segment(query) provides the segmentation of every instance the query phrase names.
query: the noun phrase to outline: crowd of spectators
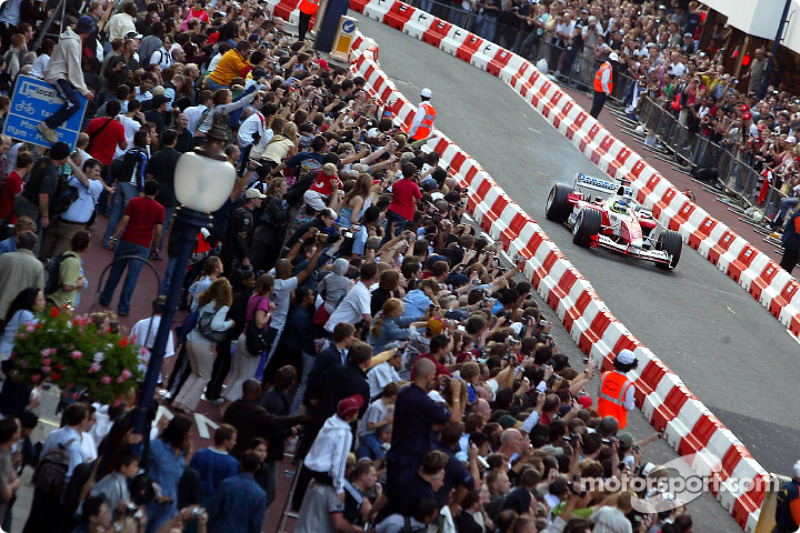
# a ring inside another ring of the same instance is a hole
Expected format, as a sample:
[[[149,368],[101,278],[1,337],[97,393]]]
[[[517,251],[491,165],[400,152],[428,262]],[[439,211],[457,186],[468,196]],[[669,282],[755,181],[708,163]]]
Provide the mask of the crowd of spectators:
[[[8,234],[0,244],[0,316],[3,320],[3,369],[13,367],[14,333],[49,305],[71,312],[88,284],[82,264],[95,232],[117,260],[98,303],[113,308],[115,287],[128,270],[115,310],[129,315],[141,263],[124,259],[132,255],[156,261],[168,281],[175,266],[177,221],[174,170],[180,156],[198,146],[217,146],[240,175],[227,203],[214,215],[214,227],[200,233],[185,293],[186,317],[169,342],[160,395],[176,415],[155,422],[144,457],[120,450],[142,438],[131,433],[132,414],[124,404],[111,407],[74,403],[65,410],[62,427],[47,438],[42,456],[65,448],[69,462],[58,492],[37,487],[26,531],[104,531],[112,524],[124,531],[260,531],[267,506],[286,499],[276,488],[285,451],[292,449],[300,465],[293,505],[299,512],[296,531],[417,531],[427,528],[465,532],[691,531],[691,517],[677,504],[648,513],[640,503],[659,495],[656,481],[667,473],[644,459],[643,448],[655,435],[637,441],[614,417],[598,417],[587,389],[596,371],[591,361],[575,369],[549,333],[551,326],[519,274],[524,262],[503,263],[498,245],[468,221],[465,194],[434,152],[422,151],[425,141],[410,143],[360,77],[323,59],[305,41],[295,41],[261,2],[202,1],[187,5],[162,2],[88,3],[85,14],[64,33],[81,35],[82,73],[90,101],[86,124],[74,151],[58,141],[46,152],[4,136],[0,145],[0,218]],[[18,72],[41,75],[64,41],[44,39],[39,51],[28,50],[43,14],[31,15],[27,0],[9,0],[1,17],[9,87]],[[219,405],[221,424],[209,449],[191,450],[192,414],[201,402]],[[20,413],[20,423],[0,426],[0,499],[7,501],[19,482],[4,458],[29,424]],[[131,332],[146,361],[165,303],[157,297],[150,316],[140,318]],[[612,32],[633,30],[622,5],[586,5]],[[46,282],[41,261],[59,257],[58,282]],[[4,402],[12,382],[6,376],[0,403],[4,415],[16,415]],[[110,309],[92,317],[104,327],[115,319]],[[560,3],[548,6],[558,17]]]

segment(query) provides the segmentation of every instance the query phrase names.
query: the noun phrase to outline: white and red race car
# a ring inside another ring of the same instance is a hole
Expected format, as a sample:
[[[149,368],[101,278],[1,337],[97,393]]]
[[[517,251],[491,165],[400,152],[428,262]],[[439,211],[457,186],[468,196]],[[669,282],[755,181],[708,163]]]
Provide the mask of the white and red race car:
[[[546,216],[548,220],[564,223],[572,232],[573,242],[584,247],[602,247],[627,256],[655,263],[657,267],[667,270],[675,269],[681,257],[682,239],[677,232],[663,228],[652,216],[652,212],[644,208],[633,200],[633,194],[628,182],[616,183],[578,173],[572,185],[560,183],[553,186],[546,202]]]

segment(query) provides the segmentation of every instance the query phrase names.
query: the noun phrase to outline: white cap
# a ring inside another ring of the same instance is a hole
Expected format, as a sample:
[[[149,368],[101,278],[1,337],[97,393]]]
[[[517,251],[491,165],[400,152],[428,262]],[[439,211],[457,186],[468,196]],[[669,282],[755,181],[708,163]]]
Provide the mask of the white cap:
[[[617,62],[619,61],[619,57],[617,53],[615,52],[611,52],[609,56],[609,60],[612,61]]]
[[[622,364],[628,365],[633,364],[636,360],[635,356],[632,351],[625,349],[621,351],[617,356],[617,360]]]
[[[793,477],[798,478],[800,478],[800,460],[799,460],[794,464],[793,469]]]
[[[797,143],[797,141],[796,137],[792,136],[788,136],[786,139],[786,142],[791,143]]]
[[[428,88],[423,88],[420,93],[420,96],[424,98],[431,98],[432,96],[432,91]]]
[[[267,197],[262,192],[255,188],[249,188],[245,193],[245,199],[264,199]]]

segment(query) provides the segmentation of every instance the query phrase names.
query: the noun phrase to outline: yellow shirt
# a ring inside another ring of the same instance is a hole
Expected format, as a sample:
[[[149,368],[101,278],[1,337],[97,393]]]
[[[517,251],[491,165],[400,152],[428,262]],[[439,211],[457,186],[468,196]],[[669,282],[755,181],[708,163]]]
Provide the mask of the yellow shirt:
[[[241,72],[248,64],[236,49],[232,49],[225,53],[218,63],[214,71],[210,74],[210,78],[218,84],[226,86],[230,86],[233,79],[240,76]]]

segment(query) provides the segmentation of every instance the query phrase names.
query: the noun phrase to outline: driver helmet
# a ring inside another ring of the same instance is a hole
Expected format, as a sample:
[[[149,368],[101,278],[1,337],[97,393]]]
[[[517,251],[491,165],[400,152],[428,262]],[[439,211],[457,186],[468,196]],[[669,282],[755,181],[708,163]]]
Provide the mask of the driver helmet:
[[[616,201],[612,204],[611,209],[614,212],[623,214],[627,212],[628,203],[625,199],[621,199]]]

